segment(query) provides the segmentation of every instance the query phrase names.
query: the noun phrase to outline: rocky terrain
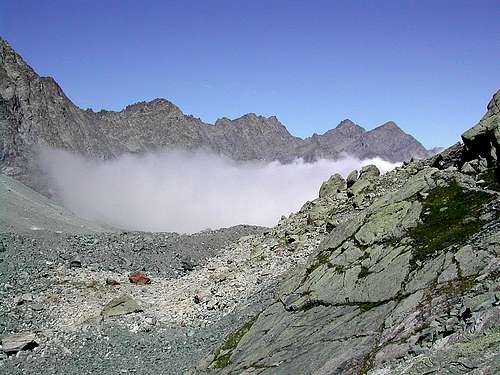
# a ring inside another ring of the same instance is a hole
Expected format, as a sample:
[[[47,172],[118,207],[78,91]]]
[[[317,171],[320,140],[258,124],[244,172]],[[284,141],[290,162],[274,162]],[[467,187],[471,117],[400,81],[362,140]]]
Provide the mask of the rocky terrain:
[[[297,158],[313,161],[319,158],[334,159],[345,153],[362,158],[378,156],[386,160],[394,162],[429,156],[431,152],[427,151],[416,139],[405,133],[392,121],[368,132],[348,119],[343,121],[337,127],[321,135],[315,135],[304,140],[291,135],[275,116],[267,117],[248,114],[233,120],[222,118],[212,125],[185,114],[171,102],[161,99],[129,105],[120,112],[83,110],[74,105],[53,78],[39,76],[11,47],[7,42],[0,38],[0,173],[12,176],[38,191],[47,193],[47,185],[39,168],[36,153],[38,144],[67,150],[93,158],[109,159],[123,154],[176,149],[204,149],[238,160],[260,160],[289,162]]]
[[[0,246],[0,372],[7,374],[115,374],[119,373],[190,374],[497,374],[500,370],[500,184],[498,160],[500,145],[500,90],[488,105],[488,112],[475,127],[465,133],[462,142],[429,159],[409,162],[382,176],[374,165],[353,172],[345,179],[335,174],[320,187],[318,199],[305,203],[301,210],[282,219],[275,228],[237,227],[187,236],[167,233],[73,232],[19,231],[12,227],[2,235]]]

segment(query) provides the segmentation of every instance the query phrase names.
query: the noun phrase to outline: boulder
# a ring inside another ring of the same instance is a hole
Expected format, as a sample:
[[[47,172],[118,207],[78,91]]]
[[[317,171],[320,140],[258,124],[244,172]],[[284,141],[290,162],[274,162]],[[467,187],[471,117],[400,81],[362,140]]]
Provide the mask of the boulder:
[[[461,172],[467,174],[473,174],[477,173],[473,166],[471,162],[466,162],[462,165],[461,170]]]
[[[348,188],[350,188],[358,179],[358,171],[356,170],[352,170],[347,177],[346,182]]]
[[[135,272],[129,275],[129,281],[134,284],[141,285],[151,284],[151,279],[141,272]]]
[[[337,173],[332,176],[326,181],[322,183],[319,193],[319,197],[321,198],[329,196],[334,196],[341,191],[346,190],[346,182],[340,174]]]
[[[119,316],[142,311],[142,309],[136,301],[131,297],[127,295],[123,295],[113,299],[105,305],[100,314],[104,318],[115,316]]]
[[[372,190],[373,182],[380,176],[380,172],[378,168],[374,165],[368,165],[363,167],[360,172],[359,177],[352,185],[350,189],[353,195],[356,196],[360,195]]]
[[[16,334],[6,336],[1,339],[2,351],[8,354],[14,354],[20,351],[25,350],[31,350],[39,345],[37,341],[36,335],[32,333],[22,333]]]
[[[479,123],[461,135],[465,148],[465,160],[471,160],[476,158],[479,156],[486,158],[489,163],[497,162],[500,155],[500,89],[494,95],[487,107],[488,111],[479,122]]]
[[[375,165],[371,164],[363,167],[360,172],[359,178],[362,179],[369,179],[378,178],[380,175],[380,170]]]

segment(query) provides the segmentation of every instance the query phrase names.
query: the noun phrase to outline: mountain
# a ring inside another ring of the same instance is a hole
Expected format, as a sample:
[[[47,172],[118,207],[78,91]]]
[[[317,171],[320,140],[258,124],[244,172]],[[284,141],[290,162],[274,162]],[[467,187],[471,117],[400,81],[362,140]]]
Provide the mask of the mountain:
[[[259,160],[288,162],[301,157],[310,162],[318,158],[338,158],[341,153],[347,153],[361,158],[378,156],[390,161],[402,161],[415,157],[420,158],[429,155],[423,146],[411,136],[404,133],[395,123],[388,123],[368,132],[348,120],[342,121],[336,128],[303,140],[291,135],[275,116],[267,117],[248,114],[233,120],[226,118],[218,119],[214,125],[204,123],[200,119],[185,114],[174,104],[164,99],[133,104],[118,112],[83,110],[74,105],[53,78],[38,76],[11,47],[6,41],[0,38],[0,171],[35,187],[41,183],[42,177],[37,165],[36,146],[42,145],[69,150],[89,157],[107,159],[131,152],[157,151],[178,148],[189,150],[203,148],[236,160]]]
[[[44,198],[11,179],[0,178],[0,188],[8,192],[6,209],[15,220],[5,230],[0,219],[0,366],[3,374],[98,374],[137,373],[171,375],[186,374],[311,374],[367,375],[478,374],[500,374],[500,94],[498,90],[479,123],[461,136],[463,141],[430,158],[409,162],[383,175],[372,164],[350,174],[347,182],[338,174],[321,185],[319,198],[306,202],[299,211],[282,218],[274,228],[236,227],[187,235],[169,233],[84,231],[77,225],[65,225],[62,233],[54,232],[69,216]],[[27,229],[25,219],[42,219],[44,230]],[[345,130],[357,130],[350,123]]]

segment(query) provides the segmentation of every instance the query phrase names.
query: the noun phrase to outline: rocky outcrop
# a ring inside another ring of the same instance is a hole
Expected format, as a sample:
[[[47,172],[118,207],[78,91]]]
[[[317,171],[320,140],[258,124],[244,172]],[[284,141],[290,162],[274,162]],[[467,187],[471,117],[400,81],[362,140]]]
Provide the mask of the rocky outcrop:
[[[268,374],[390,374],[457,373],[493,374],[500,370],[500,333],[500,192],[496,161],[490,147],[496,147],[493,138],[499,127],[485,127],[483,119],[478,126],[464,135],[465,146],[458,145],[431,159],[410,163],[384,176],[371,166],[361,171],[359,179],[352,177],[347,192],[337,177],[333,177],[323,185],[320,198],[305,205],[301,211],[307,214],[309,224],[323,226],[329,232],[304,265],[290,272],[279,286],[274,302],[227,337],[224,343],[199,366],[198,372],[229,374],[249,373]],[[487,125],[494,121],[494,106],[490,104]],[[301,236],[307,237],[308,229],[305,225]]]
[[[329,196],[333,196],[338,193],[346,189],[347,185],[343,177],[339,174],[334,174],[336,175],[331,176],[328,181],[326,181],[321,185],[319,193],[319,197],[321,198]]]
[[[46,184],[37,164],[36,147],[42,145],[68,150],[92,158],[110,159],[125,153],[135,153],[176,149],[206,149],[236,160],[259,160],[288,162],[300,157],[310,162],[319,158],[335,159],[345,152],[361,158],[378,156],[390,161],[401,161],[428,155],[426,149],[412,137],[406,134],[393,123],[387,124],[368,132],[348,119],[342,121],[336,128],[304,140],[291,135],[275,116],[267,117],[248,114],[233,120],[221,118],[213,125],[206,124],[199,119],[185,114],[171,102],[161,99],[133,104],[118,112],[83,110],[74,105],[53,78],[38,76],[8,44],[0,38],[0,172],[14,177],[39,191],[45,192]]]
[[[500,89],[494,95],[487,107],[487,112],[479,122],[478,124],[464,133],[462,137],[465,147],[465,152],[466,158],[470,159],[479,157],[485,159],[491,163],[497,162],[500,155]]]

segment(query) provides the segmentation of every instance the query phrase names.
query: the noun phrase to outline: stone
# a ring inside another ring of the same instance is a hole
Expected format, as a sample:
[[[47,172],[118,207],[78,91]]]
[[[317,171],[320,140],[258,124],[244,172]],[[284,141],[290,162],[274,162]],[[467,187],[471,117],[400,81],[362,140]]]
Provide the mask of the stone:
[[[18,296],[14,299],[14,303],[17,305],[21,305],[28,302],[33,302],[33,297],[31,293],[25,293],[19,296]]]
[[[367,165],[362,168],[359,175],[359,179],[375,179],[379,177],[380,175],[380,171],[376,165],[370,164],[371,165]]]
[[[336,173],[329,178],[329,180],[325,181],[321,186],[319,193],[319,197],[322,198],[329,196],[334,197],[338,193],[346,189],[346,182],[340,174]]]
[[[488,105],[488,111],[479,122],[479,123],[462,134],[462,138],[465,148],[465,159],[470,160],[480,157],[485,158],[489,163],[493,162],[497,162],[500,152],[500,89],[494,95]]]
[[[134,284],[141,285],[151,284],[151,279],[148,277],[142,272],[135,272],[129,275],[129,281]]]
[[[101,311],[100,315],[104,318],[129,314],[143,311],[139,304],[130,296],[126,295],[121,296],[113,299],[107,303]]]
[[[117,280],[108,278],[106,280],[106,285],[117,286],[117,285],[121,285],[121,282]]]
[[[20,333],[2,337],[1,340],[2,347],[2,351],[8,354],[14,354],[20,351],[25,350],[31,350],[39,345],[36,335],[32,333]]]
[[[470,162],[465,162],[461,168],[461,172],[467,174],[473,174],[477,173],[477,172]]]
[[[466,245],[457,251],[455,258],[458,262],[460,271],[462,276],[465,277],[480,273],[488,264],[491,256],[488,252],[481,250],[475,249],[470,245]]]
[[[82,263],[81,259],[79,255],[77,255],[71,260],[69,265],[71,269],[72,268],[80,268],[82,267]]]
[[[346,182],[347,188],[353,187],[352,186],[358,179],[358,171],[356,170],[354,170],[350,172],[346,179]]]
[[[193,271],[196,265],[194,261],[191,259],[187,257],[186,257],[181,260],[181,266],[183,270],[188,272]]]

